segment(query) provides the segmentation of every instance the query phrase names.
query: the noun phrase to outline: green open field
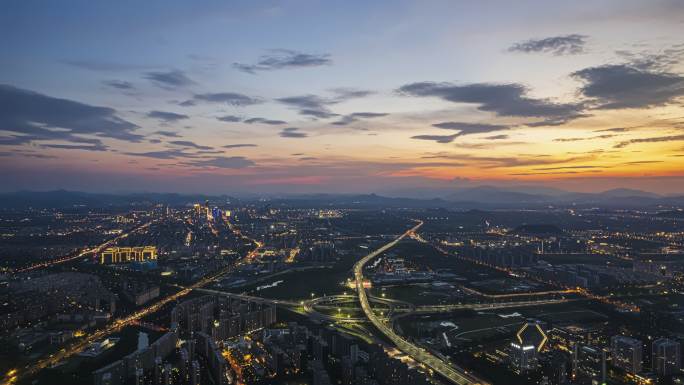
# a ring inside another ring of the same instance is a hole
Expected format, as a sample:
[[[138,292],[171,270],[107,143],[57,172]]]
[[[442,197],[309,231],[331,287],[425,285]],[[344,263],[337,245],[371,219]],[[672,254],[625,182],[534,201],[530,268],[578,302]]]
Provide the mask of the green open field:
[[[511,338],[519,326],[530,318],[549,322],[553,324],[564,323],[602,322],[607,320],[607,316],[590,309],[582,302],[577,302],[529,307],[499,309],[484,311],[465,310],[444,314],[410,316],[403,318],[398,321],[403,332],[407,335],[414,337],[433,337],[446,330],[451,338],[464,338],[471,341],[475,341],[483,339],[490,339],[497,336],[502,339]],[[448,327],[439,327],[439,323],[444,321],[453,323],[458,328]],[[504,326],[507,330],[496,330]]]
[[[361,248],[357,245],[368,243],[357,241],[347,247],[353,252],[342,256],[331,268],[312,269],[285,273],[259,283],[228,290],[233,292],[242,293],[268,298],[294,300],[310,299],[312,292],[315,297],[326,295],[336,295],[352,291],[341,284],[352,277],[351,269],[356,262],[375,247],[380,247],[381,243],[375,242],[367,249]],[[270,285],[278,281],[283,281],[276,286],[256,291],[256,287]]]

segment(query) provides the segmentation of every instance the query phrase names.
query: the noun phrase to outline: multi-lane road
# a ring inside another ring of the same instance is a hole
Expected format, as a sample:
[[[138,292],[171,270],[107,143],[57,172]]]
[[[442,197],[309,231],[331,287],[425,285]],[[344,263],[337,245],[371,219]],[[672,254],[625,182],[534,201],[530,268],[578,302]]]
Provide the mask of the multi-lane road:
[[[159,310],[164,306],[188,294],[193,290],[203,287],[231,270],[233,266],[222,269],[218,272],[199,281],[181,290],[127,316],[116,320],[103,329],[100,329],[87,335],[77,343],[70,346],[48,357],[35,362],[23,372],[19,372],[15,377],[22,376],[30,376],[45,368],[52,366],[81,351],[90,344],[111,334],[119,331],[125,327],[134,324],[140,319]]]
[[[90,254],[96,254],[120,240],[127,237],[131,233],[139,231],[149,227],[153,222],[149,222],[136,227],[113,238],[106,241],[98,246],[69,254],[58,258],[43,262],[37,263],[36,264],[15,270],[14,273],[22,273],[30,271],[49,267],[82,258]]]
[[[203,287],[214,281],[221,276],[229,272],[238,264],[242,263],[241,259],[234,264],[200,280],[190,286],[184,287],[179,291],[160,300],[148,306],[122,318],[116,320],[104,328],[95,331],[87,335],[76,343],[69,346],[45,358],[38,360],[24,370],[15,370],[12,375],[5,379],[4,384],[16,382],[20,378],[30,376],[45,368],[56,365],[58,363],[85,349],[88,345],[113,333],[115,333],[127,326],[132,325],[142,318],[157,311],[166,305],[188,294],[192,291]],[[127,235],[129,233],[125,233],[114,239],[110,240],[95,248],[85,251],[84,253],[100,250]],[[150,225],[150,222],[140,227],[135,228],[131,232],[140,230]],[[248,258],[253,254],[251,252],[244,258]],[[259,242],[254,244],[259,248]]]
[[[353,270],[360,302],[363,310],[366,316],[374,326],[396,345],[398,349],[412,357],[415,360],[425,365],[445,378],[453,383],[461,385],[468,384],[472,385],[477,384],[484,384],[484,382],[460,368],[453,366],[424,349],[409,342],[394,332],[394,330],[379,318],[375,314],[371,309],[369,300],[364,285],[363,269],[366,264],[373,259],[394,246],[403,239],[414,234],[416,230],[424,223],[420,220],[417,225],[407,231],[389,243],[372,252],[364,257],[355,264]]]

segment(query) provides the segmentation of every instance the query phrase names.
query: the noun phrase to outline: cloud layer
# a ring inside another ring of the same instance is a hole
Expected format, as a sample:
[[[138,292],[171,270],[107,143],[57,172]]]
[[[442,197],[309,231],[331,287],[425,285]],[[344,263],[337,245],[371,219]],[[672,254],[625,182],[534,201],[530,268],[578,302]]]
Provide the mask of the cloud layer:
[[[55,98],[35,92],[6,85],[0,85],[0,129],[9,132],[11,136],[0,137],[0,144],[22,144],[37,141],[47,141],[52,140],[91,145],[102,149],[103,143],[96,137],[117,139],[132,142],[140,142],[144,137],[136,133],[138,126],[119,117],[116,110],[105,107],[94,106],[66,99]]]
[[[555,55],[573,55],[583,53],[586,42],[587,36],[578,34],[569,34],[571,35],[566,35],[550,37],[539,39],[532,39],[512,45],[508,50],[511,52],[534,53],[549,53]]]
[[[234,68],[247,73],[254,74],[261,71],[267,71],[296,68],[321,66],[333,64],[329,54],[309,54],[291,50],[281,49],[271,50],[268,54],[261,56],[257,62],[253,64],[237,63],[233,64]]]

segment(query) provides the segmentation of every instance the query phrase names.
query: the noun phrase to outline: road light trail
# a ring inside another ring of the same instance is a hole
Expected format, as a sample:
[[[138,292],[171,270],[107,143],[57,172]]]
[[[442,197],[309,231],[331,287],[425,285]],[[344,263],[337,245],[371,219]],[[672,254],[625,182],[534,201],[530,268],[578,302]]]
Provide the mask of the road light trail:
[[[98,246],[90,249],[86,249],[79,252],[47,261],[43,262],[23,268],[15,270],[14,273],[22,273],[41,268],[44,268],[67,262],[81,258],[91,253],[96,254],[100,252],[105,248],[123,238],[127,237],[128,235],[141,230],[150,226],[154,222],[149,222],[132,229],[113,238],[106,241]]]
[[[414,359],[430,368],[452,382],[461,385],[466,385],[485,384],[484,382],[467,373],[462,369],[452,366],[424,349],[414,345],[398,335],[389,327],[378,318],[372,311],[367,294],[363,285],[363,268],[369,261],[396,245],[400,241],[408,236],[412,236],[419,227],[424,223],[420,220],[417,225],[410,229],[394,240],[369,254],[364,257],[355,264],[353,269],[359,298],[363,311],[372,324],[396,345],[398,349],[409,355]]]
[[[162,299],[149,306],[139,310],[129,315],[115,321],[103,329],[94,332],[88,335],[81,341],[46,358],[37,361],[23,372],[15,374],[12,378],[12,382],[16,382],[21,377],[28,377],[47,367],[52,366],[83,350],[88,345],[108,335],[119,331],[125,327],[135,323],[140,319],[159,310],[164,306],[188,294],[193,290],[198,289],[203,287],[230,271],[242,262],[237,260],[235,263],[193,284],[182,289],[178,292]],[[113,240],[110,240],[96,249],[99,249]],[[5,380],[4,384],[10,383]],[[246,258],[250,257],[250,252]],[[149,226],[149,223],[143,226]]]
[[[47,367],[52,366],[83,350],[88,345],[108,335],[119,331],[123,328],[134,323],[138,320],[157,311],[164,306],[188,294],[193,290],[204,286],[211,282],[222,275],[230,271],[234,267],[230,266],[185,288],[174,294],[166,297],[159,301],[149,306],[123,318],[118,319],[105,328],[94,332],[88,335],[82,340],[66,349],[60,351],[49,357],[43,359],[36,362],[25,371],[21,376],[29,376]]]

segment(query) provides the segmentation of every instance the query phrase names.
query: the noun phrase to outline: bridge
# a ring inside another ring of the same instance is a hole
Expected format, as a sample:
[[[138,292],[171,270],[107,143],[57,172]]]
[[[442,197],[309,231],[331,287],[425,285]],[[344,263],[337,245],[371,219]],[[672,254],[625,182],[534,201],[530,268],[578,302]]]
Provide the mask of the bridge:
[[[362,309],[366,316],[374,326],[396,345],[398,349],[409,355],[415,360],[425,365],[451,382],[460,385],[465,385],[486,384],[482,380],[478,379],[461,368],[452,365],[424,349],[411,343],[395,333],[393,329],[377,317],[370,306],[369,298],[363,285],[363,269],[366,264],[373,259],[393,247],[407,236],[413,236],[418,228],[422,226],[423,222],[418,220],[418,224],[401,235],[394,240],[365,256],[355,264],[353,270],[358,294]]]

